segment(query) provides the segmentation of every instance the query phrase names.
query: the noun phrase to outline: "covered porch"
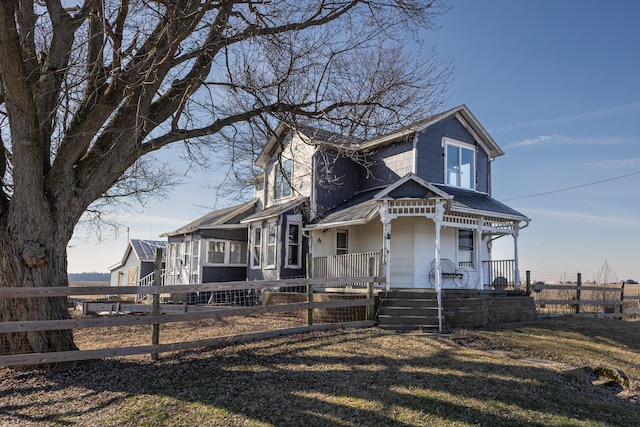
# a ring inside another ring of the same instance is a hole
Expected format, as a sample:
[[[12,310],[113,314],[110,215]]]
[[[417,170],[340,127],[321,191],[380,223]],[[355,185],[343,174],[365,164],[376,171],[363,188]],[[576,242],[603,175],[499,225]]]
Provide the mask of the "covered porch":
[[[518,232],[531,221],[525,216],[485,194],[471,190],[429,183],[410,173],[393,184],[375,192],[363,193],[306,227],[310,237],[314,277],[331,277],[369,275],[385,276],[387,288],[420,288],[486,290],[510,288],[520,290],[520,279],[518,257]],[[494,240],[506,236],[513,238],[513,258],[494,261],[491,249]]]
[[[372,276],[381,276],[382,257],[383,253],[382,249],[377,251],[360,252],[338,255],[316,256],[312,257],[311,276],[317,278],[359,277]],[[517,276],[515,258],[506,260],[482,260],[482,269],[484,273],[481,290],[515,290]],[[429,288],[435,288],[430,276]],[[460,269],[468,267],[467,263],[461,263]],[[466,285],[459,285],[461,289],[468,288],[468,280]],[[462,278],[460,284],[464,284]]]

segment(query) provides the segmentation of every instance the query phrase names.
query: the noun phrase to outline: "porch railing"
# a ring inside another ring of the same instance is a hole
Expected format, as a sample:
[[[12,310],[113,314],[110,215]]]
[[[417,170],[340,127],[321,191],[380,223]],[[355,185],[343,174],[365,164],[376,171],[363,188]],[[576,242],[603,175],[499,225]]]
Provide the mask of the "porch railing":
[[[146,276],[145,276],[138,281],[138,286],[154,286],[154,272],[152,272]],[[167,285],[167,278],[172,276],[174,273],[174,269],[170,270],[162,269],[161,272],[161,281],[160,285],[163,286]],[[149,295],[145,294],[137,294],[135,298],[136,303],[143,301]]]
[[[497,290],[507,288],[514,288],[515,268],[515,260],[492,260],[490,261],[483,261],[484,281],[484,287],[487,289],[495,289]]]
[[[321,278],[359,277],[372,276],[379,276],[380,268],[382,261],[382,251],[373,251],[371,252],[353,253],[320,257],[313,257],[312,277]]]

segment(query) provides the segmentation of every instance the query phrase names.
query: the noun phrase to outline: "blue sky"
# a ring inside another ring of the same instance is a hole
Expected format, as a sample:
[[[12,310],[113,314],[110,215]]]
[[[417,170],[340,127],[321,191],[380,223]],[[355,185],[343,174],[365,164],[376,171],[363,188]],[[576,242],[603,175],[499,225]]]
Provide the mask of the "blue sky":
[[[640,198],[637,193],[640,185],[640,1],[557,1],[457,0],[441,21],[442,28],[432,35],[442,56],[453,60],[456,69],[448,103],[449,107],[466,104],[506,153],[493,163],[493,196],[530,217],[533,222],[519,234],[520,270],[574,274],[581,271],[584,280],[592,280],[605,259],[620,279],[640,278]],[[103,243],[84,239],[80,229],[69,250],[69,272],[105,271],[120,259],[126,246],[128,225],[131,238],[158,239],[161,233],[175,229],[206,213],[216,197],[215,190],[202,183],[210,178],[199,174],[189,174],[167,200],[152,202],[149,208],[120,216],[124,225],[117,238],[108,232]],[[512,258],[512,239],[504,238],[496,241],[494,258]],[[523,197],[577,186],[583,187],[534,197]],[[629,176],[587,186],[582,185],[624,176]]]

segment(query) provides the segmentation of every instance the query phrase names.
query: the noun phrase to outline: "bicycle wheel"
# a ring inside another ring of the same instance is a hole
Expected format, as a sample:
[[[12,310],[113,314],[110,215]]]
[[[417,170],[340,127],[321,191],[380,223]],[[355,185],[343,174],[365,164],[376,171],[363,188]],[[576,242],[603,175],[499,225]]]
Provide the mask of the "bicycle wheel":
[[[463,268],[459,268],[455,270],[455,272],[453,280],[456,288],[466,288],[467,285],[469,280],[469,276],[467,270]]]
[[[436,281],[436,269],[434,268],[432,268],[429,274],[429,281],[431,285],[431,287],[435,287]]]

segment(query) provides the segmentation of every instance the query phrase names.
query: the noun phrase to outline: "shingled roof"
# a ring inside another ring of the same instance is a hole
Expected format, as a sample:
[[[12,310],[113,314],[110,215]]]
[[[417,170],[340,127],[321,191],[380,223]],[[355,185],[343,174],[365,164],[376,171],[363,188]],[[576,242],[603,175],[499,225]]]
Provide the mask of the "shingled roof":
[[[256,208],[257,198],[249,202],[233,206],[219,210],[213,211],[195,220],[176,230],[162,234],[161,237],[168,237],[189,234],[193,233],[197,230],[227,228],[233,228],[233,226],[240,226],[240,221],[246,217],[254,213]]]
[[[362,224],[366,223],[377,216],[379,208],[379,200],[388,196],[396,192],[400,193],[407,190],[415,192],[415,185],[422,185],[425,193],[419,197],[429,197],[447,198],[450,202],[450,209],[456,212],[495,217],[518,221],[530,221],[526,216],[493,198],[487,194],[465,189],[438,184],[428,183],[413,174],[409,174],[384,189],[375,189],[359,193],[329,211],[308,225],[306,229],[328,228],[342,226]],[[403,197],[417,197],[414,195],[406,195]],[[404,183],[404,189],[399,185]]]

